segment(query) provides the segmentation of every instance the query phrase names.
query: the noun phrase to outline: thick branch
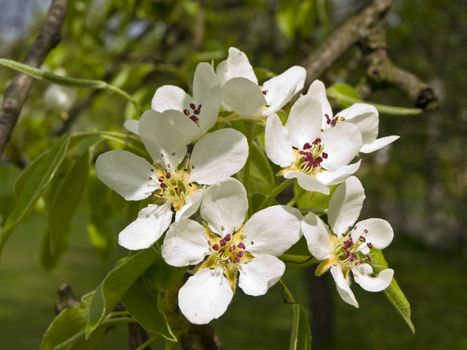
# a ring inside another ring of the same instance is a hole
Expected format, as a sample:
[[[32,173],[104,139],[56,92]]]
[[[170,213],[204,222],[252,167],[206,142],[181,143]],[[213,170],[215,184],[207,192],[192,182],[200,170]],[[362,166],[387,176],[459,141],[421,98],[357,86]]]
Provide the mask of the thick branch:
[[[374,0],[359,13],[349,18],[341,25],[305,60],[303,64],[306,68],[307,72],[307,77],[306,84],[310,84],[311,82],[319,77],[337,61],[343,54],[360,40],[368,35],[370,28],[377,24],[385,15],[392,4],[393,0]]]
[[[52,0],[44,23],[41,32],[29,50],[23,63],[35,67],[39,67],[43,62],[49,52],[57,45],[61,38],[60,32],[66,10],[68,0]],[[17,74],[4,93],[4,99],[0,111],[0,154],[2,153],[11,135],[19,117],[21,110],[27,99],[34,79],[23,74]]]
[[[387,46],[384,27],[380,25],[373,28],[370,34],[361,43],[362,49],[368,66],[367,71],[367,75],[371,83],[375,85],[391,85],[399,89],[407,95],[408,97],[416,106],[425,110],[431,110],[437,108],[438,104],[438,100],[432,87],[418,78],[417,76],[395,65],[391,60],[387,52]]]

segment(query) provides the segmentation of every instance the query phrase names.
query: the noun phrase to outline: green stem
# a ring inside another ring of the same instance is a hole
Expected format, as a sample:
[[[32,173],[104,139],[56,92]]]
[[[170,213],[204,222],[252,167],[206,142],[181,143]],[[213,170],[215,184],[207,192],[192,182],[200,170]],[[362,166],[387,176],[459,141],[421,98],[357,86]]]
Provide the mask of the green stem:
[[[142,350],[146,348],[147,347],[159,337],[159,334],[155,334],[139,346],[136,350]]]
[[[305,194],[307,192],[300,187],[299,188],[299,189],[295,196],[286,204],[289,206],[294,206]]]
[[[319,261],[315,258],[312,256],[293,255],[291,254],[284,254],[279,257],[282,261],[286,263],[293,264],[293,267],[306,267],[311,266],[318,263]]]
[[[291,179],[286,179],[265,197],[258,210],[260,210],[268,206],[273,199],[277,197],[280,193],[290,186],[293,182],[293,180]]]
[[[282,279],[278,281],[282,288],[282,296],[287,304],[295,304],[296,302],[296,300],[291,292]]]

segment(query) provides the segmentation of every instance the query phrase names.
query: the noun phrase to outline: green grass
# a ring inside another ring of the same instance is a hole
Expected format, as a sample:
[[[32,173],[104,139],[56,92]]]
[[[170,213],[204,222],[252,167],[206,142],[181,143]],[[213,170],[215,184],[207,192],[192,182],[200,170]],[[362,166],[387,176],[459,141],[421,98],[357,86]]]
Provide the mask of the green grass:
[[[333,285],[330,291],[334,294],[335,312],[335,339],[333,349],[467,349],[467,269],[466,259],[451,254],[438,252],[424,247],[402,236],[398,236],[392,246],[385,252],[387,259],[396,272],[396,277],[412,305],[413,320],[418,332],[413,336],[400,317],[381,293],[374,294],[362,291],[356,284],[354,289],[361,308],[356,310],[339,299]],[[16,231],[7,246],[0,265],[0,349],[37,349],[42,334],[54,316],[53,308],[56,297],[56,290],[61,283],[66,282],[72,285],[76,294],[81,295],[95,288],[112,264],[111,260],[103,263],[91,247],[83,230],[77,230],[72,237],[71,248],[57,268],[49,273],[39,266],[39,253],[43,219],[35,215]],[[225,315],[213,323],[225,350],[247,349],[288,349],[291,318],[291,308],[282,301],[279,286],[274,286],[266,296],[255,298],[246,296],[239,290]],[[306,298],[304,270],[289,269],[284,279],[298,300],[305,305]],[[127,349],[126,331],[124,327],[107,334],[99,349]]]

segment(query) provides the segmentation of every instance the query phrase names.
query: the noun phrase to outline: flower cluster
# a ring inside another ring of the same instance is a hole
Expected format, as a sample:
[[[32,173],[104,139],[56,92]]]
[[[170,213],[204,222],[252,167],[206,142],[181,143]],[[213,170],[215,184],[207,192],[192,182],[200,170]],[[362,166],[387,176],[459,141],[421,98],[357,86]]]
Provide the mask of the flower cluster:
[[[392,227],[383,219],[368,219],[357,222],[365,195],[360,181],[353,175],[360,167],[359,154],[372,152],[396,140],[397,136],[378,138],[378,112],[373,106],[361,103],[354,105],[333,116],[323,83],[314,81],[306,94],[298,97],[291,107],[284,126],[277,113],[303,89],[306,72],[302,67],[294,66],[260,85],[246,54],[230,47],[228,57],[214,68],[211,64],[201,63],[196,67],[191,96],[179,87],[167,85],[156,90],[151,107],[140,119],[127,121],[125,127],[140,138],[150,156],[149,160],[124,150],[109,151],[99,156],[96,162],[96,172],[100,180],[128,201],[144,201],[145,205],[139,212],[138,217],[119,233],[119,244],[130,250],[148,249],[165,233],[161,249],[163,258],[171,267],[191,266],[190,276],[178,293],[178,301],[181,312],[191,323],[204,324],[221,316],[226,310],[238,286],[247,294],[256,296],[265,294],[284,274],[286,264],[279,258],[304,236],[311,254],[320,261],[315,274],[320,275],[330,270],[342,300],[359,307],[350,288],[350,276],[367,291],[381,291],[391,283],[393,270],[387,269],[375,274],[370,255],[371,249],[384,249],[393,239]],[[249,156],[249,141],[243,133],[232,127],[225,127],[225,122],[218,123],[220,111],[230,112],[231,119],[264,125],[264,151],[270,161],[280,168],[276,175],[295,180],[303,190],[330,194],[330,186],[338,185],[330,198],[326,222],[310,210],[304,217],[298,209],[284,205],[275,205],[260,209],[248,218],[249,196],[242,183],[233,177],[245,166]]]

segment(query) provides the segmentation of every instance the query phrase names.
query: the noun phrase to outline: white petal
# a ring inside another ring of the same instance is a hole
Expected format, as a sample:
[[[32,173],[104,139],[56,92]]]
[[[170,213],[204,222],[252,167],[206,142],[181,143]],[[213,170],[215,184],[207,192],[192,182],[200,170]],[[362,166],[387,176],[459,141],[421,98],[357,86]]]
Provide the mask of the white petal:
[[[362,140],[364,144],[373,142],[376,138],[378,134],[379,118],[378,112],[376,108],[372,105],[363,103],[356,103],[349,107],[338,113],[336,117],[341,117],[345,119],[345,120],[354,124],[359,128],[362,135]]]
[[[289,116],[285,125],[288,131],[291,140],[294,147],[298,148],[302,148],[305,143],[312,143],[321,133],[321,107],[319,101],[306,95],[299,98],[292,106]]]
[[[316,99],[320,102],[322,114],[323,130],[326,124],[326,120],[325,115],[328,115],[331,119],[333,115],[331,106],[327,98],[326,94],[326,90],[324,84],[319,80],[315,80],[310,86],[306,95],[312,97]]]
[[[211,186],[205,191],[201,206],[201,216],[208,224],[213,231],[221,235],[231,234],[241,227],[248,209],[248,204],[247,195],[243,184],[232,178]]]
[[[239,286],[247,295],[258,296],[266,294],[269,288],[277,282],[285,272],[285,264],[279,259],[271,255],[266,254],[264,255],[257,255],[249,262],[241,265],[239,279]]]
[[[387,247],[393,240],[394,234],[393,230],[390,224],[385,220],[377,218],[373,218],[360,221],[355,225],[355,229],[352,231],[352,237],[355,242],[360,236],[364,236],[366,240],[366,243],[371,243],[375,248],[379,249],[383,249]]]
[[[275,205],[256,212],[245,224],[243,228],[244,238],[244,242],[248,251],[254,254],[269,254],[277,256],[282,254],[301,238],[300,227],[302,218],[300,212],[296,209],[291,207],[280,205]]]
[[[253,82],[258,86],[258,82],[252,66],[251,65],[246,55],[241,51],[235,48],[231,47],[229,50],[228,58],[224,61],[220,62],[216,70],[216,73],[222,85],[229,80],[233,78],[239,77],[243,77]]]
[[[328,158],[323,160],[322,165],[329,170],[336,170],[340,167],[348,164],[359,152],[362,146],[362,139],[358,127],[351,123],[344,122],[326,130],[321,135],[322,143],[324,146],[324,152],[328,153]]]
[[[388,136],[376,139],[372,143],[363,145],[363,146],[360,150],[361,153],[370,153],[380,149],[390,144],[400,138],[400,136],[392,135],[394,136]]]
[[[265,113],[266,116],[276,112],[289,102],[291,98],[303,88],[306,76],[306,71],[303,67],[297,66],[293,66],[281,74],[270,79],[263,84],[263,90],[266,90],[265,98],[269,107]]]
[[[124,126],[126,129],[134,134],[138,135],[139,131],[139,121],[137,120],[127,120],[124,122]]]
[[[192,98],[182,89],[176,86],[170,85],[165,85],[157,89],[153,97],[151,105],[151,109],[158,112],[162,112],[170,109],[182,111],[191,102]]]
[[[391,283],[394,273],[393,269],[386,269],[381,271],[378,275],[373,277],[371,274],[372,272],[371,266],[367,264],[363,264],[357,268],[352,268],[352,270],[355,282],[359,284],[364,290],[371,292],[379,292],[387,288]],[[370,274],[368,270],[362,265],[368,265],[371,270]]]
[[[193,86],[193,96],[195,100],[200,100],[213,88],[220,85],[219,81],[213,68],[211,64],[204,62],[202,62],[197,65],[194,77]]]
[[[324,171],[320,173],[316,174],[316,179],[324,184],[328,185],[334,185],[340,183],[348,177],[356,172],[359,168],[361,164],[361,160],[356,162],[349,165],[343,166],[334,171]]]
[[[274,163],[283,167],[287,167],[291,165],[294,160],[294,156],[291,142],[286,128],[282,124],[277,114],[272,114],[267,118],[265,132],[265,150],[268,157]]]
[[[330,238],[330,233],[328,227],[315,213],[309,212],[305,217],[301,225],[301,229],[306,239],[308,248],[311,254],[319,260],[323,260],[328,258],[333,251],[333,245]]]
[[[351,289],[350,288],[350,281],[345,278],[340,267],[338,266],[332,266],[330,271],[335,281],[338,293],[343,300],[354,307],[358,308],[359,306]]]
[[[203,195],[204,190],[202,189],[198,189],[193,193],[189,195],[185,198],[185,204],[176,213],[175,221],[177,221],[183,218],[188,218],[195,214],[198,209],[200,206]]]
[[[172,212],[170,207],[170,203],[165,203],[159,206],[151,204],[141,210],[138,214],[138,218],[127,226],[124,230],[119,233],[118,244],[130,250],[139,250],[148,248],[156,242],[169,226],[172,218]]]
[[[299,186],[308,191],[319,192],[325,194],[329,194],[329,188],[325,185],[315,178],[309,175],[299,171],[289,171],[284,174],[284,178],[291,179],[296,178]]]
[[[237,113],[241,116],[250,117],[262,115],[261,109],[266,105],[266,101],[258,85],[245,78],[233,78],[225,83],[222,89],[222,100],[227,109],[235,111]]]
[[[248,144],[245,136],[240,132],[233,129],[220,129],[201,138],[194,146],[190,161],[191,169],[190,181],[202,184],[213,184],[221,181],[227,178],[241,170],[245,164],[248,157]]]
[[[170,118],[166,115],[151,110],[143,113],[139,125],[139,134],[146,148],[156,163],[162,164],[171,170],[175,169],[183,159],[186,153],[186,140],[182,133],[177,128],[173,126]]]
[[[348,228],[353,226],[359,217],[365,197],[364,189],[360,181],[355,177],[353,176],[346,179],[346,181],[337,187],[330,200],[328,212],[328,222],[333,231],[337,235],[343,235],[348,229]]]
[[[195,221],[188,219],[183,219],[171,225],[165,237],[162,247],[162,256],[166,262],[170,265],[178,267],[198,264],[203,260],[205,256],[209,254],[209,244],[203,226]]]
[[[191,276],[179,291],[178,296],[178,301],[179,307],[184,316],[193,324],[206,324],[224,314],[233,296],[233,292],[227,279],[222,275],[213,270],[204,269]]]
[[[182,137],[179,141],[182,144],[189,144],[196,140],[204,134],[203,130],[192,120],[187,116],[181,112],[177,110],[167,110],[162,114],[166,120],[166,124],[170,124],[173,129],[177,130]]]
[[[150,177],[153,175],[152,165],[144,159],[127,151],[119,150],[113,150],[102,154],[98,157],[95,164],[97,177],[104,183],[128,201],[141,200],[146,198],[154,191],[158,188],[157,182]]]

